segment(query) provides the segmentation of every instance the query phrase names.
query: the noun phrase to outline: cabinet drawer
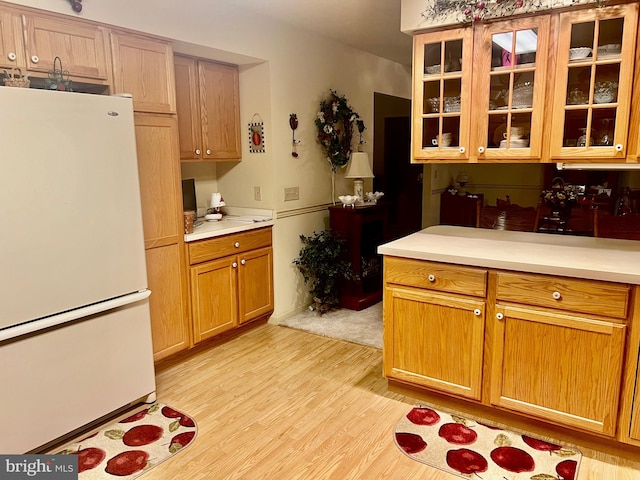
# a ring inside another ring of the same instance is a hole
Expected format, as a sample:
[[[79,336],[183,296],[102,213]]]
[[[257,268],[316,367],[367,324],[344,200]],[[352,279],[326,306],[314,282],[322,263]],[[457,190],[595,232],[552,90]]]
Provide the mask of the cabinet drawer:
[[[423,261],[392,257],[385,257],[384,272],[385,283],[403,285],[452,293],[456,293],[475,296],[486,296],[486,285],[487,271],[482,269]]]
[[[628,309],[630,286],[589,280],[572,279],[542,275],[506,273],[502,272],[497,275],[497,289],[496,298],[500,300],[520,303],[589,314],[603,315],[611,317],[626,318]]]
[[[248,231],[241,233],[221,236],[206,240],[199,241],[188,244],[189,263],[191,265],[237,253],[243,252],[257,248],[269,246],[272,244],[271,227]]]

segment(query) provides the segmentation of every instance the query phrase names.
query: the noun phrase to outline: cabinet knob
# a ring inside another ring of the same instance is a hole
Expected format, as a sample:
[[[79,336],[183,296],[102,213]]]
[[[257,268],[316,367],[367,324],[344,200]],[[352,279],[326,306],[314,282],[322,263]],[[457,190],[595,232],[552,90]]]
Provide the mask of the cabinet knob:
[[[201,154],[201,150],[200,149],[196,149],[195,152],[195,154],[199,155]]]
[[[485,147],[483,146],[479,146],[478,149],[478,153],[482,154],[483,153],[485,152]]]
[[[39,57],[37,55],[33,55],[31,58],[31,60],[32,62],[37,64],[39,61]]]
[[[246,260],[243,258],[240,263],[243,265],[247,264],[246,263]]]
[[[474,311],[474,315],[479,316],[483,313],[482,312],[480,309],[475,309]]]
[[[554,291],[552,295],[553,299],[558,300],[562,299],[561,298],[561,293],[557,291]]]
[[[435,275],[431,274],[428,277],[428,279],[430,282],[434,282],[436,278]]]
[[[8,59],[11,61],[15,61],[17,57],[17,55],[13,52],[9,52],[8,55]]]
[[[504,318],[504,314],[500,312],[499,311],[496,315],[496,317],[498,320],[502,320]]]
[[[238,266],[237,262],[233,262],[232,265],[233,268],[237,268]]]
[[[621,144],[616,144],[615,146],[615,150],[618,152],[622,151],[623,149],[623,145]]]
[[[462,154],[464,154],[466,152],[466,148],[464,146],[460,146],[459,148],[459,152]]]
[[[206,152],[207,155],[210,155],[211,154],[211,150],[209,149],[207,149]]]
[[[235,248],[239,248],[240,244],[239,242],[235,242],[234,245]]]

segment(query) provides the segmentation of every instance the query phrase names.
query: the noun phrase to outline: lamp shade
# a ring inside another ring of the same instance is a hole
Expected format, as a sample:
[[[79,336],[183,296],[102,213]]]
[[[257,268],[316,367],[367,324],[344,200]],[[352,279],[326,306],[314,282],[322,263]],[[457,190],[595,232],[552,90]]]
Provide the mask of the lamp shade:
[[[345,178],[373,178],[374,176],[371,167],[369,163],[368,154],[365,152],[353,152],[351,155],[351,159],[347,167],[345,174]]]

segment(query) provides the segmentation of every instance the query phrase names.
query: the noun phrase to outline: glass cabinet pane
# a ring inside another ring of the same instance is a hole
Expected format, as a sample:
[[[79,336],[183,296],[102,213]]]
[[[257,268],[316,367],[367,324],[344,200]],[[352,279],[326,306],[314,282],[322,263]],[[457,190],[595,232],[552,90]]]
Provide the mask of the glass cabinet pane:
[[[442,55],[441,48],[441,42],[424,44],[424,74],[441,74],[441,59]]]
[[[454,40],[445,42],[444,54],[444,73],[453,72],[461,72],[462,66],[462,40]]]

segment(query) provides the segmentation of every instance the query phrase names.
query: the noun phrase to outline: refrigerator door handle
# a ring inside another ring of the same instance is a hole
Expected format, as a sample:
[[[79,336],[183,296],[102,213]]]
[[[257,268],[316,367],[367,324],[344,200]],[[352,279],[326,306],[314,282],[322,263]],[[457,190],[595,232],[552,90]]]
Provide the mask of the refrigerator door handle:
[[[43,329],[53,327],[75,320],[104,312],[113,309],[144,300],[150,296],[151,290],[143,290],[134,293],[66,312],[23,324],[0,330],[0,342],[13,338],[36,332]]]

